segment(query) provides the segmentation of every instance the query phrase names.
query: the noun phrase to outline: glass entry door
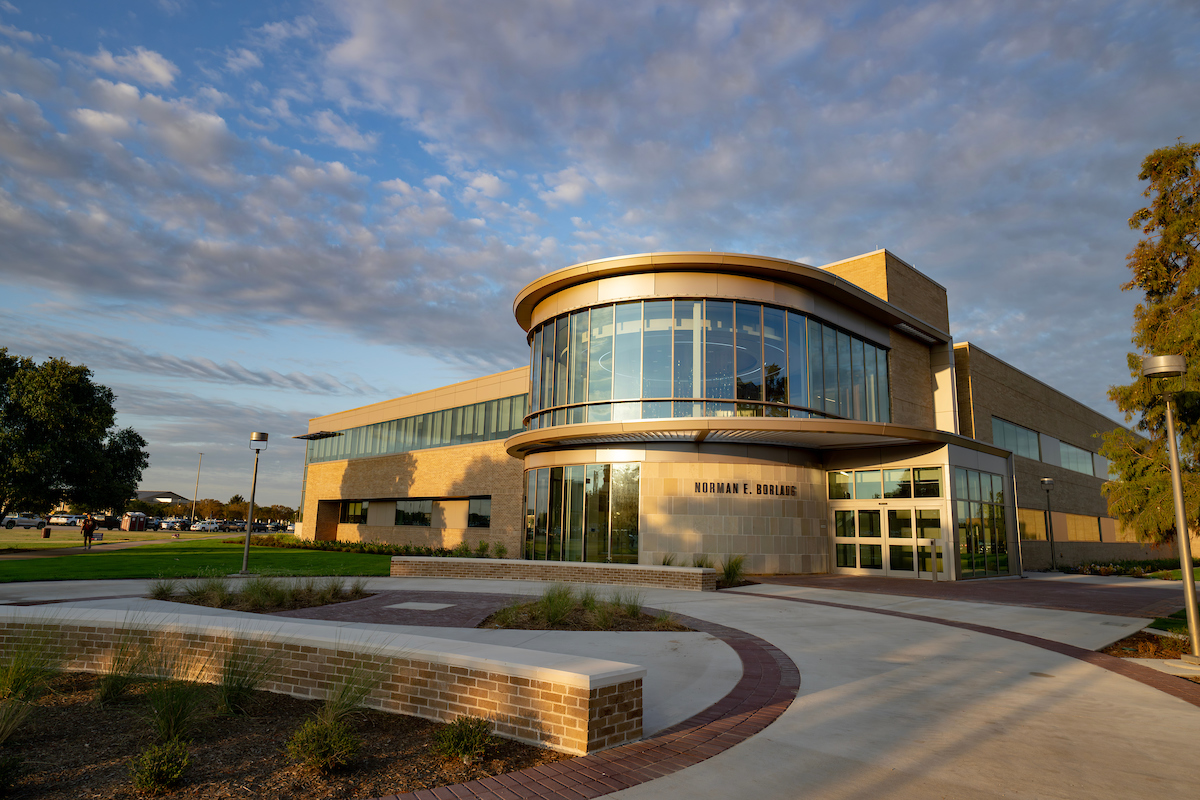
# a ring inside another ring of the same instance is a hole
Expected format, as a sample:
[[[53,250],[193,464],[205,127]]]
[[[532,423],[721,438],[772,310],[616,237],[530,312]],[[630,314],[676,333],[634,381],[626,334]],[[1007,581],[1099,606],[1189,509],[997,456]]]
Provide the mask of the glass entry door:
[[[944,576],[944,555],[941,508],[891,507],[866,509],[834,509],[835,557],[838,568],[861,570],[861,574],[877,574],[885,576],[933,579],[935,569]],[[932,551],[937,550],[936,564]]]

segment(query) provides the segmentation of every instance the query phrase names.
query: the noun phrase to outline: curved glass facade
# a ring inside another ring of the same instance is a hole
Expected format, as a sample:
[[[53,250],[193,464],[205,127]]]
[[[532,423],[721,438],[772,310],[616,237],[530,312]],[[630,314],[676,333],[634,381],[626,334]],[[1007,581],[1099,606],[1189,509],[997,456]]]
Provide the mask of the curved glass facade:
[[[887,349],[811,317],[774,306],[731,300],[669,299],[608,304],[566,313],[536,326],[531,337],[530,429],[574,423],[681,417],[765,416],[782,417],[829,417],[890,422]]]

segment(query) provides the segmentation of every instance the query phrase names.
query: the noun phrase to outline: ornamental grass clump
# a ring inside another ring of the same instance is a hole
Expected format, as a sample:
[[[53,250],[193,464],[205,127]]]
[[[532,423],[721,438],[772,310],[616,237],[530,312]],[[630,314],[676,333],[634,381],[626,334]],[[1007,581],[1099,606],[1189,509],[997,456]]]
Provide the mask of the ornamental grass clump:
[[[164,577],[160,576],[149,583],[149,596],[153,599],[163,601],[169,601],[173,599],[179,588],[179,583],[178,579],[171,577]]]
[[[12,635],[6,645],[6,651],[0,659],[0,746],[8,740],[33,711],[33,704],[46,690],[49,684],[60,671],[62,660],[61,649],[51,628],[27,628],[22,632]]]
[[[290,599],[290,593],[287,586],[280,580],[268,576],[256,575],[243,583],[237,594],[242,604],[250,611],[257,611],[276,608],[287,607]]]
[[[250,701],[256,692],[277,676],[279,661],[276,653],[264,640],[252,641],[237,640],[230,644],[223,653],[215,687],[219,710],[226,715],[241,715],[246,713]]]
[[[537,605],[537,611],[550,626],[561,624],[575,607],[576,601],[572,588],[566,584],[555,583],[545,589]]]
[[[149,652],[138,633],[127,626],[122,629],[102,665],[95,687],[95,697],[97,704],[102,706],[115,701],[125,695],[131,687],[143,679],[148,664]]]
[[[324,720],[319,717],[313,717],[304,722],[288,740],[286,750],[293,760],[319,772],[326,773],[348,765],[356,756],[362,745],[362,739],[355,734],[344,720]]]
[[[745,556],[741,555],[727,557],[722,567],[721,582],[725,587],[734,587],[739,585],[745,581]]]
[[[189,581],[184,585],[183,592],[184,596],[191,602],[213,607],[223,607],[228,603],[233,594],[229,579],[225,576],[207,573]]]

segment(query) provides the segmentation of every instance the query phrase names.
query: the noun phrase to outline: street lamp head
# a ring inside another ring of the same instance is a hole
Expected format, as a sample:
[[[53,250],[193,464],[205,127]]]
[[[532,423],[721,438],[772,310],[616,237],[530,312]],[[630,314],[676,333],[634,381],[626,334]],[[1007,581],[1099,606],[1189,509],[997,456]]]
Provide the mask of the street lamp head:
[[[250,449],[257,451],[268,448],[267,447],[268,434],[264,432],[252,432],[249,445]]]
[[[1044,477],[1040,479],[1041,486],[1047,491],[1053,490],[1054,485],[1054,478]]]
[[[1186,373],[1187,369],[1186,359],[1182,356],[1176,355],[1162,355],[1158,356],[1142,356],[1142,376],[1149,378],[1164,378],[1180,376]]]

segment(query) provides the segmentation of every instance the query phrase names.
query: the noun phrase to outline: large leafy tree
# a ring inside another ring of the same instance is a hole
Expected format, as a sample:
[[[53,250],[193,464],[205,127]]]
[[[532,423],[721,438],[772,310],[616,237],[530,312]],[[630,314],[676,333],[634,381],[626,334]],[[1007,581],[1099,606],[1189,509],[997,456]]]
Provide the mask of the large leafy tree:
[[[1148,154],[1138,178],[1149,183],[1143,194],[1152,201],[1130,218],[1129,225],[1145,235],[1126,258],[1133,277],[1122,289],[1143,292],[1143,301],[1136,307],[1132,341],[1139,352],[1127,356],[1133,383],[1109,388],[1109,396],[1145,437],[1120,429],[1106,435],[1101,453],[1109,459],[1118,478],[1103,487],[1113,516],[1132,528],[1143,539],[1159,540],[1175,534],[1174,510],[1166,445],[1164,389],[1177,391],[1177,429],[1189,528],[1195,525],[1200,507],[1200,280],[1200,144],[1179,143]],[[1184,378],[1152,381],[1141,377],[1141,355],[1183,355],[1189,364]]]
[[[64,501],[80,508],[122,510],[133,495],[148,463],[145,440],[131,428],[116,430],[112,390],[93,382],[90,369],[54,358],[39,364],[30,359],[9,354],[7,348],[0,348],[0,519],[20,509],[43,513]]]

